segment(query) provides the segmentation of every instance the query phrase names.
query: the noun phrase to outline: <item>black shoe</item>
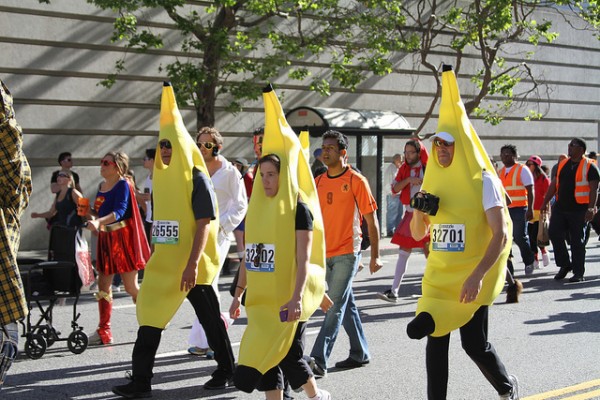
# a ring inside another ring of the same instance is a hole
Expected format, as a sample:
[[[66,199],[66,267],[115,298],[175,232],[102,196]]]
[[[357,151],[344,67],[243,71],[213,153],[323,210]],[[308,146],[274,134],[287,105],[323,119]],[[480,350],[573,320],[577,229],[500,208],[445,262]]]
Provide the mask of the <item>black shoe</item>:
[[[117,395],[128,399],[151,398],[152,396],[152,391],[150,385],[142,385],[133,381],[132,381],[124,385],[116,386],[112,387],[112,392]]]
[[[574,276],[569,279],[569,282],[573,283],[582,282],[585,280],[583,276]]]
[[[350,369],[362,367],[370,362],[370,360],[361,361],[357,361],[349,357],[345,360],[336,363],[334,367],[341,369]]]
[[[211,390],[221,390],[233,386],[233,378],[231,377],[223,377],[215,376],[217,377],[213,377],[208,381],[204,384],[204,389]]]
[[[560,280],[564,279],[569,272],[570,272],[570,268],[565,267],[561,267],[559,271],[554,277],[555,280]]]
[[[303,356],[303,358],[308,361],[307,362],[309,366],[313,373],[314,378],[316,379],[325,378],[327,375],[327,370],[319,366],[314,358],[309,356]]]

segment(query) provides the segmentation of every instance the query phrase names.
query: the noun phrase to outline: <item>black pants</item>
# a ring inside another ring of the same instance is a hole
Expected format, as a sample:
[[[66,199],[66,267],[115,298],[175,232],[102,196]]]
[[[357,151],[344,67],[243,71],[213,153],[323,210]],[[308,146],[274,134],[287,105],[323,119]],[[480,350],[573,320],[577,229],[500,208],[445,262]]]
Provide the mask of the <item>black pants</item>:
[[[218,365],[217,370],[212,373],[212,377],[232,377],[235,366],[235,361],[230,342],[224,323],[221,317],[219,303],[213,288],[209,285],[197,285],[188,293],[187,297],[193,307],[200,322],[204,327],[209,346],[215,352],[215,359]],[[162,329],[148,326],[141,326],[138,331],[138,336],[134,348],[132,358],[132,373],[134,380],[149,380],[153,377],[152,371],[156,354],[160,341]]]
[[[469,322],[460,328],[461,342],[463,348],[467,354],[476,364],[486,378],[500,395],[508,393],[512,387],[505,368],[491,344],[487,341],[488,329],[488,306],[481,306]],[[428,336],[426,351],[426,360],[428,395],[428,400],[445,400],[447,395],[448,373],[448,354],[450,334],[440,337]]]
[[[537,238],[539,230],[540,221],[537,221],[533,223],[528,223],[527,228],[528,226],[528,235],[530,247],[535,256],[538,253],[539,247],[537,243]]]
[[[574,276],[583,277],[585,272],[585,258],[586,250],[585,246],[586,240],[586,232],[588,223],[585,220],[586,209],[566,212],[558,209],[555,205],[552,212],[550,221],[549,232],[550,239],[553,245],[555,261],[557,266],[572,269]],[[566,241],[566,234],[569,234],[570,238],[571,257],[569,257]]]
[[[309,366],[304,358],[304,342],[306,322],[299,322],[290,348],[287,354],[279,364],[268,371],[262,377],[257,389],[261,391],[266,391],[278,389],[283,390],[285,385],[285,378],[289,381],[290,385],[293,389],[297,389],[304,385],[313,374]]]

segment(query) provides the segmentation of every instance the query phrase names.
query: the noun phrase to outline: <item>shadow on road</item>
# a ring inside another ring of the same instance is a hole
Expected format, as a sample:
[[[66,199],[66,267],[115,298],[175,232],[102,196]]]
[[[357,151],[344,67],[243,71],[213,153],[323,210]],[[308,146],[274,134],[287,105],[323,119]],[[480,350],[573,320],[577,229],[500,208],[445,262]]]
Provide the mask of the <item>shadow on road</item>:
[[[562,334],[567,334],[583,332],[587,332],[596,333],[600,332],[600,311],[593,311],[591,312],[583,312],[579,313],[575,312],[567,312],[551,315],[544,319],[525,321],[524,324],[531,325],[554,324],[557,322],[565,322],[561,327],[552,329],[535,332],[532,332],[531,335],[536,336]]]
[[[14,400],[73,398],[84,397],[88,399],[108,399],[119,398],[111,393],[111,387],[127,383],[124,372],[131,369],[131,362],[115,363],[98,363],[85,365],[85,362],[74,367],[61,369],[61,373],[65,379],[72,379],[72,383],[62,384],[55,384],[56,372],[50,362],[47,370],[39,370],[29,373],[11,374],[2,391],[2,395]],[[156,360],[154,371],[153,388],[153,398],[187,400],[202,398],[208,398],[217,394],[219,399],[233,399],[237,397],[222,394],[235,390],[215,391],[204,390],[202,384],[208,380],[215,367],[214,361],[202,362],[198,357],[185,355],[163,357]],[[104,377],[108,374],[118,374],[123,373],[122,378],[106,378],[94,379],[93,377]],[[172,389],[165,388],[165,386],[177,386]],[[174,365],[180,365],[177,369],[172,369]],[[32,362],[41,362],[41,360],[32,360]]]

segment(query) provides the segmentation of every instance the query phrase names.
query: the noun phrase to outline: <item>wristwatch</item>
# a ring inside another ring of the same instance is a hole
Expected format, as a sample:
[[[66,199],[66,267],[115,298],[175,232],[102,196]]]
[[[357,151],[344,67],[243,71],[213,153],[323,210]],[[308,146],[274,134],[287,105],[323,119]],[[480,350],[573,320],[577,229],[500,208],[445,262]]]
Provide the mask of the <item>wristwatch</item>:
[[[595,207],[593,208],[588,208],[587,211],[589,212],[596,213],[596,209]]]

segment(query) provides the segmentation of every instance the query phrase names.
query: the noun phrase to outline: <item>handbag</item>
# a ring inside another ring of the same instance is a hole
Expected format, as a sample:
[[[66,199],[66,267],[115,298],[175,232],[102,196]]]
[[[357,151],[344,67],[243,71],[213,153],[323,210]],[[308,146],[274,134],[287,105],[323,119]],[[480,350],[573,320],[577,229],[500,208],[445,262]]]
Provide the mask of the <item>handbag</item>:
[[[95,280],[94,275],[90,252],[89,253],[87,240],[83,237],[83,233],[80,228],[77,232],[75,239],[75,257],[78,268],[78,272],[83,285],[88,286],[92,284]]]
[[[537,240],[537,246],[544,247],[549,246],[550,242],[549,237],[549,212],[545,212],[541,213],[539,222]]]

